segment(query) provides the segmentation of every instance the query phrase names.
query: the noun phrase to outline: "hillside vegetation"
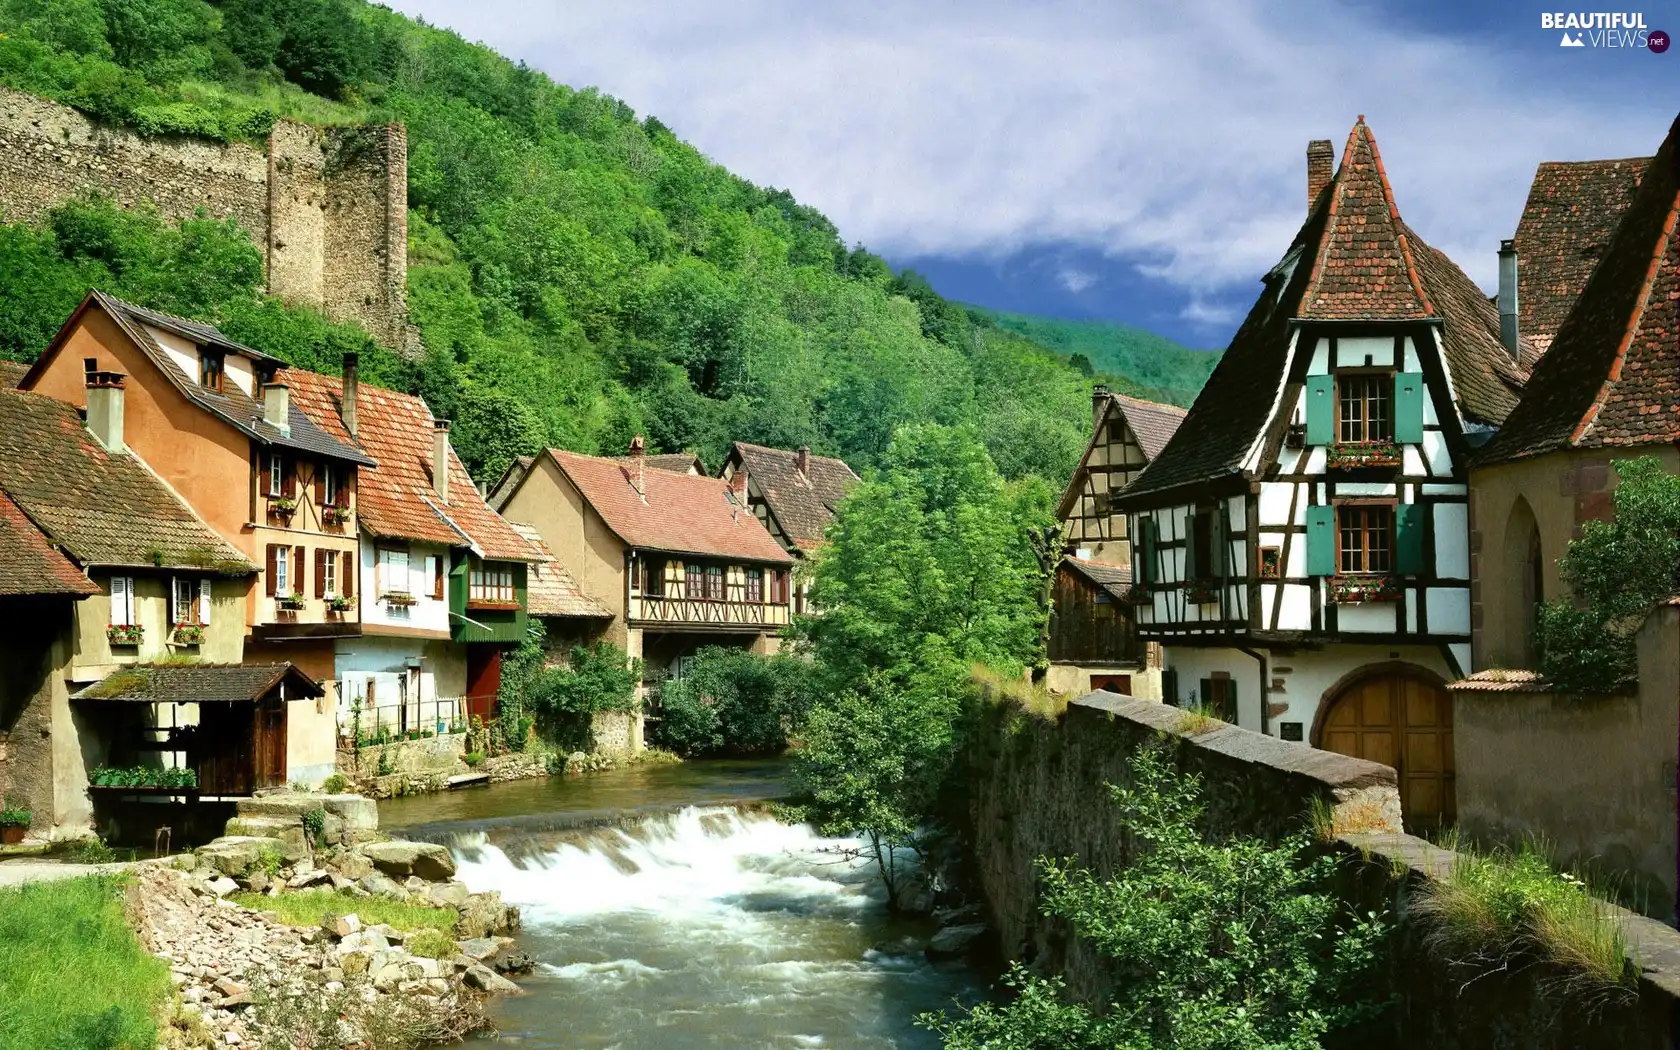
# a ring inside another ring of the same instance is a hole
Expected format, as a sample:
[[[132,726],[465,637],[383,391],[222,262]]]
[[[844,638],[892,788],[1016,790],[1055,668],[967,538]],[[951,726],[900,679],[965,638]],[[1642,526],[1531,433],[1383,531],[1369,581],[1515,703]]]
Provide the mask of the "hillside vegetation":
[[[831,222],[784,191],[756,186],[711,163],[658,122],[595,90],[574,90],[459,37],[357,0],[0,0],[0,83],[72,103],[93,115],[150,133],[260,140],[280,115],[321,123],[398,119],[409,127],[409,306],[428,353],[416,366],[383,355],[375,376],[423,394],[439,415],[456,419],[459,449],[476,478],[493,479],[514,455],[552,444],[587,452],[621,452],[638,431],[660,449],[694,449],[714,464],[732,439],[839,454],[862,469],[878,462],[897,427],[909,421],[976,422],[1004,476],[1066,477],[1086,440],[1088,376],[1062,353],[939,296],[916,274],[895,275],[878,256],[844,243]],[[62,208],[41,228],[4,230],[0,251],[0,356],[33,358],[88,284],[225,325],[231,334],[303,365],[332,369],[339,350],[367,342],[363,332],[261,299],[261,256],[240,247],[241,231],[207,220],[173,226],[91,200]]]
[[[1189,407],[1219,360],[1220,352],[1193,349],[1143,329],[1113,321],[1064,319],[989,310],[969,305],[970,312],[1001,329],[1021,335],[1068,358],[1074,365],[1094,375],[1121,376],[1118,391]]]

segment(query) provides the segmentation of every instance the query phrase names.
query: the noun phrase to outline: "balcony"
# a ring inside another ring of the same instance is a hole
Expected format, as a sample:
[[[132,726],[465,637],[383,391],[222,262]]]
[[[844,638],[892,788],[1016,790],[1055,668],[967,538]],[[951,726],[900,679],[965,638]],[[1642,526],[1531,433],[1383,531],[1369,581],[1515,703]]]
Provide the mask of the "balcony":
[[[693,630],[738,630],[754,632],[786,626],[790,621],[790,606],[786,603],[776,603],[699,599],[631,594],[627,619],[635,624]]]

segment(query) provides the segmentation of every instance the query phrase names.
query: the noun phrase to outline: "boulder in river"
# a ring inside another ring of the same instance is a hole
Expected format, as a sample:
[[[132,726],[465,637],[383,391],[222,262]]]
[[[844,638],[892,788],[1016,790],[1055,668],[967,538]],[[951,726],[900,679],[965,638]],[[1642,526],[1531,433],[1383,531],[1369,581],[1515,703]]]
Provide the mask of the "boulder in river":
[[[429,881],[447,881],[456,875],[456,865],[448,849],[437,843],[394,841],[368,844],[361,847],[361,852],[375,867],[388,876],[401,879],[413,875]]]
[[[524,975],[529,974],[534,970],[535,960],[526,953],[516,951],[508,954],[495,961],[495,971],[504,975],[512,974],[517,975]]]
[[[902,915],[926,915],[933,911],[935,903],[935,892],[931,881],[922,873],[916,872],[903,879],[893,889],[893,910]]]
[[[985,924],[976,924],[949,926],[939,930],[930,941],[926,950],[927,957],[931,960],[959,958],[968,954],[975,949],[979,940],[987,934],[988,928]]]

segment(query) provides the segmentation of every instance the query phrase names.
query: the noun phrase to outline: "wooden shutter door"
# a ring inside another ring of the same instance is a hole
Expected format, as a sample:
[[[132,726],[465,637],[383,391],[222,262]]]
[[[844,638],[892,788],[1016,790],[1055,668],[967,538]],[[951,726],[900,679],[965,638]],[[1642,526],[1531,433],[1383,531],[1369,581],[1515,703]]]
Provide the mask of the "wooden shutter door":
[[[1317,576],[1330,576],[1336,573],[1335,509],[1328,504],[1307,507],[1307,574]]]
[[[1334,442],[1335,398],[1334,378],[1328,375],[1307,376],[1304,393],[1307,430],[1306,440],[1308,444],[1322,445]]]
[[[209,625],[211,621],[211,608],[213,593],[213,585],[211,579],[203,579],[199,581],[198,602],[198,621],[200,625]]]
[[[316,463],[314,471],[314,499],[317,509],[326,505],[325,481],[326,465],[322,463]]]
[[[1165,703],[1176,706],[1179,700],[1178,685],[1178,674],[1176,668],[1165,668],[1161,674],[1163,699]]]
[[[355,566],[356,552],[343,552],[343,557],[339,583],[339,593],[347,599],[355,597]]]
[[[445,598],[445,559],[441,556],[430,556],[435,566],[433,577],[433,599],[441,601]]]
[[[1193,511],[1186,514],[1185,523],[1183,577],[1184,581],[1195,580],[1204,567],[1198,564],[1196,547],[1199,513]]]
[[[277,557],[278,545],[270,544],[267,548],[265,585],[266,595],[271,598],[276,596]]]
[[[1402,575],[1417,575],[1424,572],[1424,535],[1427,528],[1427,506],[1416,504],[1401,504],[1396,507],[1396,548],[1395,571]]]
[[[293,464],[280,455],[276,454],[281,464],[283,496],[287,498],[295,498],[297,493],[297,479]]]
[[[1157,525],[1153,515],[1140,518],[1140,554],[1137,579],[1146,587],[1154,584],[1157,578],[1156,567]]]
[[[327,559],[335,553],[324,549],[317,549],[315,553],[315,592],[318,597],[326,597],[326,577]]]
[[[1423,439],[1423,407],[1426,394],[1426,385],[1422,373],[1400,373],[1395,376],[1394,409],[1394,428],[1395,440],[1400,443],[1420,443]]]
[[[305,594],[304,576],[306,561],[306,550],[302,545],[298,545],[294,549],[291,561],[291,578],[288,582],[293,594]]]

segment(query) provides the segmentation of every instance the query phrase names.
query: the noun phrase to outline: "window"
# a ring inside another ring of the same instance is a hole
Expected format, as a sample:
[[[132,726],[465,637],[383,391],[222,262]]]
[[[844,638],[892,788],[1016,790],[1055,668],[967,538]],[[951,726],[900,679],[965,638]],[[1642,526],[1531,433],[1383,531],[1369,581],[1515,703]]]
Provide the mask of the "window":
[[[1337,378],[1339,418],[1338,437],[1341,442],[1364,443],[1387,441],[1393,439],[1393,422],[1392,401],[1394,380],[1390,374],[1344,374]]]
[[[199,381],[201,386],[218,391],[222,389],[224,374],[224,355],[220,352],[209,350],[202,350],[199,359]]]
[[[710,600],[723,600],[725,596],[725,569],[721,566],[711,566],[706,568],[706,598]]]
[[[1191,534],[1189,540],[1191,547],[1189,558],[1191,568],[1189,574],[1192,578],[1203,578],[1212,576],[1214,567],[1213,557],[1214,551],[1213,535],[1215,515],[1218,511],[1213,508],[1204,508],[1191,516]]]
[[[132,577],[112,577],[111,582],[110,616],[109,623],[114,626],[129,626],[134,624],[134,581]]]
[[[1338,571],[1343,574],[1378,574],[1390,572],[1392,568],[1394,510],[1392,506],[1383,504],[1349,504],[1337,508],[1339,539]]]
[[[176,625],[197,623],[198,590],[197,581],[189,578],[175,577],[171,581],[170,623]]]
[[[746,601],[753,603],[763,603],[763,570],[759,568],[748,568],[746,572],[745,579]]]
[[[662,560],[650,559],[643,562],[643,592],[649,596],[659,597],[664,595],[664,582],[665,564]]]
[[[290,568],[290,548],[283,545],[270,546],[271,580],[271,593],[278,596],[289,596],[293,590]]]
[[[699,599],[704,597],[704,570],[702,566],[688,562],[685,566],[685,597],[689,599]]]
[[[270,497],[281,497],[285,495],[285,485],[286,477],[284,456],[277,452],[268,453],[266,469],[267,489],[266,494]]]
[[[409,593],[411,588],[409,573],[409,553],[407,549],[382,547],[377,550],[377,583],[381,594],[400,593]]]
[[[517,602],[512,568],[507,566],[482,565],[474,568],[470,574],[469,601],[508,604]]]
[[[443,556],[439,555],[428,556],[428,561],[432,599],[442,601],[445,597],[445,579],[447,572]]]
[[[316,553],[317,573],[317,589],[321,598],[335,597],[339,594],[338,585],[339,570],[338,561],[338,552],[318,549]]]
[[[340,494],[337,475],[334,466],[330,463],[323,462],[319,467],[317,496],[320,506],[340,506]]]

